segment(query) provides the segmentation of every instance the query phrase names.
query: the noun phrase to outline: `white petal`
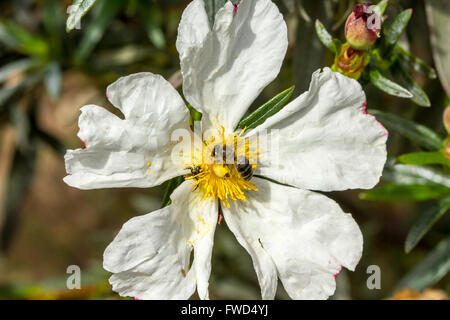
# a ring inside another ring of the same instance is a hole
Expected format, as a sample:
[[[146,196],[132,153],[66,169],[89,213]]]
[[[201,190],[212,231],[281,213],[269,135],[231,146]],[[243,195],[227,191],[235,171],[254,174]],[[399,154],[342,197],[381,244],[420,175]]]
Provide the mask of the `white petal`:
[[[288,45],[287,36],[287,27],[276,5],[269,0],[243,0],[236,10],[229,0],[217,13],[214,26],[210,32],[208,20],[204,7],[203,0],[193,0],[184,12],[179,27],[179,32],[177,42],[177,49],[180,55],[184,94],[189,103],[204,113],[204,120],[214,127],[224,126],[227,131],[234,131],[237,124],[253,101],[260,93],[278,74]]]
[[[63,180],[69,185],[82,189],[87,189],[111,187],[149,187],[157,185],[171,178],[182,174],[186,171],[182,164],[172,163],[170,156],[173,145],[171,141],[171,133],[178,128],[188,128],[188,112],[181,98],[174,88],[161,77],[150,73],[140,73],[119,79],[108,88],[108,98],[126,115],[123,120],[104,109],[96,106],[86,106],[81,109],[82,113],[79,119],[79,137],[86,145],[85,149],[70,150],[65,154],[66,168],[69,175]]]
[[[230,209],[223,207],[224,217],[228,227],[234,234],[239,243],[245,248],[252,258],[254,268],[256,272],[261,289],[262,299],[267,300],[274,299],[276,293],[278,280],[276,267],[269,254],[260,244],[257,237],[256,239],[248,228],[251,221],[244,220],[239,215],[243,210],[239,205],[232,204]],[[247,214],[245,218],[250,218]]]
[[[375,118],[365,112],[365,95],[358,82],[325,68],[323,72],[318,71],[313,74],[310,90],[296,99],[248,135],[261,131],[260,142],[262,150],[260,166],[255,172],[285,184],[312,190],[333,191],[357,188],[368,189],[378,183],[386,158],[386,149],[387,131]],[[268,128],[267,135],[262,132]]]
[[[229,209],[224,208],[224,217],[239,241],[251,255],[261,283],[261,278],[275,280],[275,275],[272,269],[274,264],[285,289],[292,299],[326,299],[334,293],[335,287],[335,277],[343,266],[351,270],[354,269],[361,257],[363,240],[361,232],[350,214],[345,214],[334,201],[320,194],[308,191],[280,185],[262,179],[254,178],[258,191],[248,193],[247,202],[234,202]],[[268,289],[262,287],[263,292]]]
[[[118,292],[121,296],[129,296],[141,299],[187,299],[193,294],[197,282],[199,296],[203,299],[208,298],[208,284],[211,268],[211,258],[214,233],[218,215],[218,202],[204,201],[198,192],[193,192],[192,182],[187,181],[175,190],[171,197],[172,205],[146,215],[133,218],[124,224],[121,230],[114,240],[105,250],[103,266],[107,270],[114,273],[110,279],[114,291]],[[191,250],[194,250],[194,259],[191,267],[189,267]]]

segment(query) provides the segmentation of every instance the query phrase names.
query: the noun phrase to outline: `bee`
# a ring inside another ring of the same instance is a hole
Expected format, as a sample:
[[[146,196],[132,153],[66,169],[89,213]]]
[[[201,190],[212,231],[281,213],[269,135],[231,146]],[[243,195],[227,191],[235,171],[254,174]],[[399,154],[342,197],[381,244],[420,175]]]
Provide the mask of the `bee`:
[[[213,150],[211,155],[218,161],[225,164],[228,159],[233,159],[233,164],[230,166],[234,167],[241,177],[245,180],[249,181],[253,176],[253,168],[249,160],[246,156],[239,156],[239,160],[237,157],[233,149],[234,148],[229,147],[225,145],[224,146],[216,145]]]
[[[191,176],[195,177],[196,180],[198,180],[198,178],[194,176],[197,176],[201,171],[201,167],[199,166],[192,166],[194,167],[189,167],[189,168],[191,172]],[[197,190],[199,186],[197,185],[193,191],[196,191]]]
[[[201,172],[201,167],[199,166],[189,166],[191,167],[186,167],[187,170],[190,170],[190,175],[186,175],[186,177],[195,177],[196,180],[198,180],[196,176],[199,175],[202,171]]]
[[[241,156],[237,162],[237,165],[236,163],[235,167],[237,171],[243,179],[249,181],[253,176],[253,168],[248,158],[244,156]]]
[[[191,175],[194,176],[198,175],[201,171],[201,167],[199,166],[193,166],[195,167],[191,167],[189,168],[191,172]]]

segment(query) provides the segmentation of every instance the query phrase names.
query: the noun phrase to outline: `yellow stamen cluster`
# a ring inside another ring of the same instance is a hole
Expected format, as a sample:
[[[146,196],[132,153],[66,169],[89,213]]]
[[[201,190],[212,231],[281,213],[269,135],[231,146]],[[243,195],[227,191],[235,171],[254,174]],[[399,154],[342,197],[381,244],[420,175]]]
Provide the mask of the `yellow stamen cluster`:
[[[199,173],[186,177],[186,180],[195,180],[192,186],[196,186],[204,192],[204,199],[211,198],[211,202],[219,198],[226,207],[230,208],[229,200],[241,200],[246,201],[246,197],[245,192],[250,190],[257,191],[255,184],[242,178],[235,166],[236,159],[233,159],[233,164],[227,163],[231,159],[222,159],[218,162],[213,156],[215,146],[220,145],[233,150],[236,155],[244,155],[249,161],[253,168],[256,168],[256,161],[258,158],[259,150],[253,150],[259,141],[250,142],[248,138],[241,137],[246,129],[226,136],[222,127],[222,137],[218,139],[214,137],[203,143],[201,163],[194,164],[193,168],[200,168]]]

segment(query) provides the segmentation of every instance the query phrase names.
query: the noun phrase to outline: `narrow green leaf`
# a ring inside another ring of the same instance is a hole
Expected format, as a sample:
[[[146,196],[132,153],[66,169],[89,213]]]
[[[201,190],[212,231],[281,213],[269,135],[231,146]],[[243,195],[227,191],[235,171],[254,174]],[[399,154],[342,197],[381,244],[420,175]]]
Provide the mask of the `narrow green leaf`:
[[[403,11],[398,15],[397,15],[392,23],[387,30],[385,34],[387,42],[389,45],[393,45],[397,42],[404,31],[411,18],[412,14],[412,9],[408,9]]]
[[[38,58],[45,59],[48,55],[49,51],[49,47],[45,39],[31,33],[20,25],[12,21],[7,21],[3,22],[0,22],[0,41],[22,53],[38,57]]]
[[[289,101],[294,91],[295,87],[293,86],[280,93],[260,107],[248,116],[241,120],[237,127],[242,130],[245,126],[248,129],[253,129],[265,122],[268,118],[272,116],[281,110]]]
[[[360,193],[359,197],[364,200],[385,201],[422,201],[439,198],[450,195],[450,188],[440,185],[401,185],[389,184],[379,187],[377,187],[369,191]]]
[[[450,208],[450,198],[444,198],[437,203],[430,207],[424,212],[419,214],[418,219],[414,223],[407,236],[405,243],[405,252],[409,253],[419,242],[428,232],[432,227]]]
[[[375,69],[370,71],[369,75],[372,84],[379,89],[391,95],[403,98],[412,98],[413,96],[409,91],[398,84],[388,79],[381,74],[378,70]]]
[[[52,52],[51,52],[53,56],[60,56],[63,48],[64,34],[63,28],[64,24],[64,15],[61,1],[57,0],[44,0],[42,15],[42,20],[48,36],[47,42],[51,43]]]
[[[62,75],[60,65],[56,62],[50,64],[48,68],[44,78],[44,83],[47,91],[50,96],[55,99],[59,98],[61,90],[62,82]]]
[[[10,48],[16,48],[18,45],[18,41],[10,34],[5,26],[5,24],[0,22],[0,43]]]
[[[426,76],[430,79],[436,79],[437,75],[436,71],[422,60],[411,53],[402,47],[397,43],[394,48],[393,53],[395,55],[398,57],[399,61],[402,65],[406,65],[411,68],[415,71],[420,73]]]
[[[4,81],[5,79],[14,74],[17,73],[26,71],[33,67],[37,65],[38,63],[35,59],[29,58],[24,58],[26,59],[17,60],[1,67],[0,68],[0,82]]]
[[[428,165],[439,164],[444,165],[450,167],[450,160],[445,157],[441,151],[434,152],[421,152],[405,154],[398,157],[398,161],[405,164],[420,165]]]
[[[388,0],[383,0],[381,1],[375,5],[374,5],[370,8],[381,17],[384,13],[386,9],[388,4]]]
[[[423,290],[432,286],[444,277],[450,271],[450,237],[443,240],[417,265],[396,285],[396,289],[410,288],[417,290]]]
[[[429,37],[431,41],[431,46],[434,60],[440,81],[448,96],[450,96],[450,43],[449,39],[450,21],[450,13],[448,0],[425,0],[425,5],[427,20]]]
[[[101,1],[99,6],[97,6],[93,12],[92,20],[87,27],[80,44],[75,54],[75,59],[78,64],[82,64],[83,60],[87,58],[91,52],[102,38],[107,27],[110,21],[112,20],[122,7],[123,2],[120,0],[109,0],[105,1]]]
[[[332,37],[328,32],[325,27],[319,20],[320,19],[316,19],[315,24],[315,28],[317,35],[322,43],[329,49],[333,52],[337,54],[337,49]]]
[[[432,167],[415,165],[407,165],[399,164],[393,165],[390,159],[386,164],[383,173],[383,177],[385,180],[395,184],[408,185],[433,185],[438,184],[450,188],[450,177],[445,173]]]
[[[403,71],[401,66],[397,68],[394,67],[396,71],[395,75],[401,85],[407,89],[413,96],[411,99],[418,105],[424,107],[430,107],[431,103],[427,95],[414,81],[407,73],[404,69]]]
[[[162,200],[162,204],[161,208],[163,208],[171,204],[171,200],[170,197],[173,192],[177,187],[183,183],[184,179],[183,175],[169,180],[167,187]]]
[[[149,1],[139,1],[140,10],[139,11],[142,22],[144,25],[148,36],[150,40],[156,48],[161,49],[165,47],[166,43],[165,35],[160,26],[161,18],[158,14],[157,10],[152,8]]]
[[[444,140],[432,130],[424,126],[398,116],[388,113],[373,109],[368,111],[375,116],[379,121],[389,129],[397,132],[407,138],[416,143],[420,146],[430,150],[439,150],[442,148]]]
[[[61,1],[55,0],[44,0],[43,5],[42,20],[45,28],[48,34],[51,34],[59,31],[63,24],[64,16],[62,12]],[[62,36],[59,33],[58,36]]]
[[[68,7],[67,12],[69,15],[67,19],[66,26],[66,31],[69,32],[78,26],[81,22],[82,17],[89,11],[96,1],[97,0],[74,0],[73,4],[72,5]]]

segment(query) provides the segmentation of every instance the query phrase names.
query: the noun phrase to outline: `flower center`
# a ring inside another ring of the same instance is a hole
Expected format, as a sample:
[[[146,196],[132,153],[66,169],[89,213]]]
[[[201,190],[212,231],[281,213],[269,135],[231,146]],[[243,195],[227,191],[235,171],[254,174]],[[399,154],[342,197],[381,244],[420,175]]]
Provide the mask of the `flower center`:
[[[204,193],[204,199],[211,198],[211,201],[218,199],[222,201],[223,205],[230,207],[229,200],[241,200],[246,201],[245,191],[253,190],[257,191],[255,184],[250,181],[253,175],[253,171],[257,166],[256,161],[258,158],[259,150],[257,150],[258,141],[252,141],[248,138],[241,137],[246,129],[226,136],[222,127],[222,137],[218,139],[214,137],[206,141],[203,141],[201,163],[199,162],[191,167],[192,174],[184,179],[189,180],[194,180],[193,185],[201,189]]]

